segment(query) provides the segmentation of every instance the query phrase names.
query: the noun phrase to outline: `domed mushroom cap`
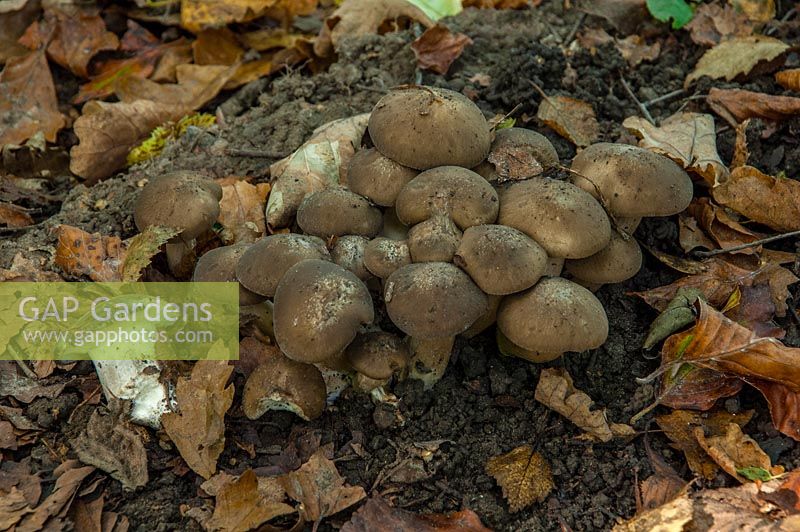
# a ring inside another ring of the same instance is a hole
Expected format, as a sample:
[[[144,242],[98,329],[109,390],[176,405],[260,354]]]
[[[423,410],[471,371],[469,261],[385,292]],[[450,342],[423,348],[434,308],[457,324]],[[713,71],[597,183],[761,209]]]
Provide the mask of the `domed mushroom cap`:
[[[610,222],[603,208],[591,195],[570,183],[546,178],[537,178],[512,184],[500,191],[500,210],[497,223],[518,229],[533,239],[544,248],[550,257],[581,258],[589,256],[599,251],[607,245],[611,236]]]
[[[365,281],[373,277],[372,273],[367,269],[364,263],[364,252],[369,239],[356,235],[347,235],[337,238],[331,253],[332,261],[340,266],[353,273],[360,279]]]
[[[134,221],[140,232],[151,226],[165,226],[181,230],[182,237],[187,240],[191,240],[211,228],[218,218],[220,210],[219,203],[222,196],[222,189],[218,184],[195,172],[189,171],[176,171],[161,176],[151,181],[143,188],[134,205]]]
[[[597,348],[605,342],[608,334],[608,320],[602,304],[590,291],[575,283],[559,277],[552,277],[543,279],[532,288],[506,297],[501,304],[497,316],[497,323],[500,330],[511,342],[524,349],[545,355]]]
[[[683,211],[689,204],[693,195],[693,187],[689,175],[669,158],[636,146],[608,143],[600,143],[589,146],[579,153],[573,160],[571,169],[578,174],[572,174],[571,180],[578,186],[598,198],[598,189],[607,203],[607,207],[615,216],[628,217],[669,216]]]
[[[373,148],[360,150],[352,157],[347,176],[347,185],[350,190],[368,199],[377,205],[389,207],[394,205],[397,196],[402,188],[420,172],[401,165],[385,156]]]
[[[413,262],[451,262],[457,250],[462,237],[462,233],[447,215],[436,215],[415,225],[408,231],[407,240],[409,251]]]
[[[440,88],[415,86],[391,91],[380,99],[373,109],[368,126],[370,136],[378,150],[387,157],[407,167],[423,170],[439,166],[452,165],[471,168],[484,159],[489,151],[491,140],[490,128],[481,111],[474,103],[460,93]]]
[[[395,207],[399,220],[406,225],[414,225],[438,214],[447,214],[461,230],[476,225],[493,223],[497,217],[499,206],[497,193],[488,182],[476,173],[465,168],[450,166],[444,166],[422,172],[405,186],[398,196]]]
[[[452,264],[439,262],[409,264],[397,270],[389,276],[385,283],[384,294],[388,315],[396,326],[410,336],[423,339],[437,338],[454,336],[468,329],[488,308],[487,296],[474,284],[467,274]]]
[[[276,343],[287,356],[300,362],[313,363],[322,362],[337,355],[354,339],[360,326],[372,322],[374,315],[372,300],[366,286],[354,274],[331,262],[312,259],[300,262],[290,268],[279,282],[274,299],[274,326]]]
[[[494,140],[486,160],[473,169],[487,180],[492,182],[496,181],[500,183],[510,180],[519,180],[533,177],[559,165],[559,157],[552,143],[543,135],[530,129],[512,127],[496,131]]]
[[[643,258],[640,246],[635,239],[631,238],[626,241],[617,231],[613,231],[610,243],[601,251],[589,257],[583,259],[567,260],[565,264],[565,270],[577,279],[586,283],[597,284],[618,283],[626,280],[637,274],[641,267]]]
[[[379,237],[370,241],[366,246],[364,252],[364,263],[367,269],[374,275],[382,279],[386,279],[392,273],[399,268],[411,263],[410,251],[407,242],[403,240],[396,240],[383,237]]]
[[[480,288],[486,293],[492,295],[505,295],[527,289],[535,284],[543,274],[548,264],[548,256],[544,249],[533,240],[519,230],[501,225],[482,225],[470,227],[465,231],[454,259],[455,264],[465,270]]]
[[[302,260],[313,259],[330,260],[330,255],[323,240],[313,236],[287,233],[267,236],[252,244],[242,256],[236,268],[236,276],[240,283],[252,292],[267,297],[273,297],[279,282],[287,270]]]
[[[381,331],[375,331],[359,335],[345,350],[345,356],[352,368],[359,373],[373,379],[388,379],[397,372],[401,372],[408,364],[410,358],[410,354],[407,344],[400,338],[393,334]]]
[[[209,251],[200,257],[195,266],[192,281],[197,282],[238,282],[235,273],[236,267],[241,257],[248,248],[250,244],[240,243],[227,246],[223,246]],[[247,289],[239,283],[239,302],[241,306],[253,305],[262,302],[265,298]]]
[[[358,235],[372,238],[380,232],[383,222],[383,216],[379,209],[372,206],[364,197],[345,189],[326,189],[311,194],[304,199],[297,212],[297,222],[299,226],[305,233],[324,238],[346,235]]]

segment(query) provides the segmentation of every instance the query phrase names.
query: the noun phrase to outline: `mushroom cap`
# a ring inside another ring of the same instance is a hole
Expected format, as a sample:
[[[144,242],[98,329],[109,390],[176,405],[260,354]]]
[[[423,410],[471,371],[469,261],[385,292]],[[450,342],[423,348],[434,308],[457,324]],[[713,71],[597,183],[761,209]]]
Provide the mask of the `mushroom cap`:
[[[451,262],[457,250],[462,237],[462,233],[447,215],[435,215],[429,219],[415,225],[408,231],[408,248],[413,262]]]
[[[370,136],[375,146],[382,154],[404,166],[421,170],[447,165],[452,165],[470,168],[478,164],[488,154],[491,143],[490,127],[479,108],[470,100],[460,93],[445,89],[419,86],[412,86],[391,91],[377,102],[370,116],[368,127]]]
[[[542,353],[525,349],[511,342],[502,332],[499,328],[495,328],[496,344],[500,353],[506,356],[513,356],[527,360],[536,363],[545,363],[555,360],[563,355],[563,353]]]
[[[279,283],[274,297],[274,326],[276,343],[288,357],[301,362],[318,363],[337,355],[354,339],[360,326],[372,322],[374,316],[372,300],[366,285],[352,273],[329,261],[310,259],[298,263],[288,270]]]
[[[609,219],[602,207],[594,197],[574,185],[566,182],[544,178],[535,178],[530,180],[514,183],[500,191],[500,210],[497,223],[518,229],[533,239],[546,250],[550,257],[581,258],[597,253],[608,244],[611,236],[611,228]]]
[[[291,360],[274,347],[270,350],[266,345],[268,356],[249,376],[244,387],[242,402],[242,410],[249,419],[257,419],[270,410],[286,410],[294,413],[303,419],[310,420],[321,416],[326,404],[326,386],[320,370],[313,365]],[[245,338],[242,343],[255,340]]]
[[[557,166],[559,162],[558,154],[552,144],[544,135],[529,129],[512,127],[496,131],[494,140],[486,160],[473,169],[487,180],[501,182],[531,178]]]
[[[238,262],[250,245],[245,243],[240,243],[227,246],[223,246],[209,251],[202,255],[196,263],[192,279],[193,282],[238,282],[235,272]],[[243,306],[252,305],[263,302],[265,298],[251,291],[239,283],[239,303]]]
[[[387,379],[397,372],[401,372],[408,364],[410,357],[410,353],[406,342],[396,335],[381,331],[374,331],[358,335],[345,350],[345,356],[352,368],[359,373],[375,380]]]
[[[330,255],[323,240],[314,236],[291,233],[269,235],[259,240],[250,246],[248,250],[243,254],[236,267],[236,277],[245,288],[257,294],[267,297],[273,297],[279,282],[288,269],[302,260],[311,259],[317,259],[330,260]]]
[[[373,148],[359,150],[355,153],[351,160],[347,176],[347,185],[350,190],[368,199],[372,202],[381,206],[390,207],[394,205],[397,196],[402,188],[419,173],[419,171],[403,166],[382,154]]]
[[[459,228],[463,230],[474,225],[489,224],[496,220],[500,206],[497,193],[491,185],[479,175],[469,169],[452,166],[442,166],[421,173],[407,184],[398,195],[395,207],[399,220],[406,225],[415,225],[437,214],[444,214],[449,216]]]
[[[217,183],[196,172],[190,171],[176,171],[161,176],[149,182],[142,190],[134,204],[134,220],[138,230],[143,231],[150,226],[165,226],[181,230],[181,235],[184,240],[191,240],[211,228],[218,218],[220,210],[219,203],[222,196],[222,189]]]
[[[365,281],[373,277],[372,273],[367,269],[364,263],[364,250],[370,239],[356,235],[347,235],[337,238],[331,253],[332,261],[340,266],[353,273],[360,279]]]
[[[618,283],[626,280],[637,274],[641,267],[643,258],[641,249],[637,241],[632,238],[625,240],[617,231],[613,231],[611,239],[608,245],[596,254],[582,259],[569,260],[565,261],[565,270],[575,278],[585,283],[596,284]]]
[[[409,248],[407,242],[403,240],[395,240],[383,237],[379,237],[370,241],[366,246],[364,250],[364,264],[369,271],[374,275],[382,279],[386,279],[396,270],[401,267],[411,263],[411,258]]]
[[[384,214],[384,218],[383,227],[380,236],[396,240],[405,240],[408,232],[408,227],[406,226],[398,219],[396,211],[394,208],[386,208]]]
[[[605,200],[607,207],[615,216],[630,217],[667,216],[679,213],[688,207],[693,195],[692,181],[686,172],[669,158],[637,146],[609,143],[600,143],[589,146],[573,158],[571,168],[575,173],[570,178],[578,186],[594,196],[599,197],[598,190]]]
[[[388,277],[385,284],[384,295],[388,314],[394,324],[405,333],[415,338],[428,339],[454,336],[468,329],[488,308],[487,296],[476,286],[466,273],[450,263],[435,262],[412,264],[399,268]]]
[[[544,249],[532,239],[517,229],[501,225],[479,225],[466,229],[455,256],[454,263],[466,271],[482,291],[491,295],[506,295],[524,290],[534,285],[543,274],[548,264],[548,256]]]
[[[523,292],[507,296],[500,305],[497,317],[497,324],[501,332],[513,343],[524,349],[543,354],[553,354],[597,348],[606,341],[608,333],[608,319],[601,302],[587,289],[571,281],[558,277],[543,278],[533,287]]]
[[[297,222],[299,226],[305,233],[324,238],[328,238],[332,236],[357,235],[373,238],[382,230],[383,216],[379,209],[370,205],[369,201],[356,193],[343,189],[325,189],[308,195],[301,204],[297,213]]]

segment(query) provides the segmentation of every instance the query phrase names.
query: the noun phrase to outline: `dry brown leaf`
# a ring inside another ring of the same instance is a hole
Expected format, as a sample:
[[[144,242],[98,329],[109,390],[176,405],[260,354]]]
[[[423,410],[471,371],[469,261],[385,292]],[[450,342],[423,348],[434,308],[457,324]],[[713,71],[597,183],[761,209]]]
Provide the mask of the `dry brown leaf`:
[[[743,37],[751,35],[755,29],[746,16],[729,5],[721,5],[717,3],[702,3],[697,8],[692,19],[685,27],[690,33],[692,41],[703,46],[714,46],[720,42],[731,37]]]
[[[495,478],[503,493],[504,498],[508,501],[510,512],[515,513],[529,506],[535,502],[542,502],[554,487],[550,465],[542,455],[534,451],[530,445],[524,445],[514,449],[508,453],[490,458],[487,462],[485,467],[487,474]]]
[[[207,531],[245,532],[256,529],[273,518],[293,513],[295,509],[291,506],[282,502],[266,498],[259,490],[259,481],[252,469],[248,469],[236,479],[223,485],[216,494],[216,503],[212,517],[203,525]]]
[[[759,118],[778,121],[800,114],[800,98],[768,94],[738,89],[723,89],[711,88],[706,99],[709,106],[718,114],[735,127],[738,123],[750,118]]]
[[[179,377],[176,389],[176,395],[179,413],[165,413],[161,419],[165,431],[175,444],[186,463],[198,474],[207,479],[215,473],[217,460],[224,448],[225,438],[224,416],[233,402],[234,386],[225,386],[233,369],[226,361],[216,361],[200,360],[193,367],[191,378]]]
[[[74,502],[71,507],[68,515],[73,522],[76,530],[83,532],[103,532],[102,519],[104,501],[104,497],[100,496],[90,501],[83,499],[79,499]]]
[[[219,65],[230,66],[240,61],[245,51],[239,44],[235,34],[227,27],[207,29],[200,32],[197,36],[196,40],[191,43],[194,61],[195,65]]]
[[[778,430],[796,441],[800,441],[800,393],[796,392],[781,384],[764,380],[754,379],[750,379],[746,381],[760,391],[767,401],[774,426]]]
[[[32,1],[20,0],[17,5],[13,7],[14,2],[3,2],[9,9],[0,9],[0,65],[4,64],[9,58],[25,55],[30,51],[28,49],[17,41],[24,33],[27,27],[35,21],[41,14],[41,2],[37,0]]]
[[[735,218],[735,214],[715,204],[707,196],[693,200],[686,211],[686,216],[692,217],[696,222],[696,227],[701,228],[716,244],[712,243],[708,249],[728,248],[747,243],[751,243],[764,237],[765,235],[752,231],[743,225]],[[760,246],[753,246],[734,253],[753,254],[760,252]],[[686,251],[692,250],[684,247]]]
[[[83,114],[74,122],[74,130],[80,142],[71,149],[70,171],[86,179],[90,184],[107,177],[125,166],[127,156],[130,150],[146,138],[154,128],[164,123],[182,117],[186,112],[185,108],[143,100],[128,103],[109,103],[92,101],[83,106]]]
[[[731,163],[730,168],[733,169],[746,165],[750,155],[747,143],[747,137],[746,132],[749,125],[749,119],[737,125],[735,129],[736,131],[736,136],[734,146],[734,152]]]
[[[83,481],[88,475],[95,471],[95,467],[78,467],[78,460],[70,460],[57,467],[53,474],[57,477],[54,488],[51,494],[29,514],[19,522],[14,530],[18,532],[32,532],[44,530],[46,526],[50,526],[59,531],[64,523],[59,519],[62,513],[66,513],[75,496],[75,494]]]
[[[220,203],[220,213],[217,221],[223,226],[220,236],[225,244],[231,244],[239,242],[253,242],[265,234],[266,228],[265,208],[267,195],[269,194],[270,185],[266,183],[255,185],[239,180],[231,184],[222,185],[223,194]]]
[[[180,45],[171,47],[167,49],[163,53],[158,60],[156,65],[149,77],[152,81],[173,83],[176,82],[176,68],[180,65],[188,64],[193,61],[191,44],[187,42]]]
[[[324,450],[318,450],[298,470],[279,477],[279,481],[289,496],[301,504],[299,509],[301,517],[308,522],[315,522],[323,518],[337,513],[355,504],[366,497],[364,489],[359,486],[346,486],[343,479],[338,472],[334,463],[325,457]]]
[[[269,8],[276,4],[278,0],[227,0],[223,2],[210,2],[202,0],[182,0],[181,5],[181,26],[195,33],[205,28],[221,27],[234,22],[246,22],[264,15]]]
[[[537,117],[548,126],[578,147],[585,147],[596,141],[599,136],[599,126],[592,105],[586,102],[565,96],[544,96],[541,101],[537,113]]]
[[[781,71],[775,73],[775,78],[776,82],[786,89],[794,91],[800,91],[800,68],[794,68]]]
[[[776,15],[776,8],[774,0],[728,0],[737,11],[744,13],[747,18],[753,22],[762,24],[771,21]]]
[[[417,515],[405,510],[390,506],[378,495],[372,497],[354,513],[351,519],[341,527],[341,532],[482,532],[491,532],[481,522],[477,514],[468,509],[445,515]]]
[[[10,203],[0,201],[0,224],[5,225],[8,227],[23,227],[34,224],[33,218],[28,213],[29,210]]]
[[[680,112],[665,119],[659,128],[643,118],[634,116],[626,118],[623,122],[623,126],[640,138],[639,145],[650,150],[667,156],[679,163],[683,168],[700,176],[711,186],[715,186],[726,181],[729,175],[729,171],[717,152],[715,123],[712,115],[699,113]]]
[[[58,101],[50,70],[43,51],[34,51],[26,55],[9,59],[0,75],[0,146],[8,144],[20,145],[38,133],[42,133],[48,142],[55,142],[57,133],[66,125],[65,117],[58,111]]]
[[[712,459],[727,473],[743,483],[748,480],[739,473],[741,469],[756,468],[769,472],[773,476],[781,474],[785,469],[781,466],[772,466],[769,456],[763,451],[755,440],[743,433],[739,424],[735,423],[729,423],[720,435],[706,436],[702,427],[695,427],[693,433],[699,444]]]
[[[692,82],[705,76],[715,79],[724,79],[731,81],[738,76],[750,73],[759,63],[770,62],[777,60],[788,50],[789,46],[778,39],[766,36],[756,35],[757,36],[738,37],[722,42],[706,52],[700,59],[695,68],[687,77],[684,83],[684,87],[688,87]]]
[[[647,44],[643,37],[639,35],[631,35],[623,39],[619,39],[615,41],[617,49],[630,66],[634,67],[645,61],[653,61],[659,57],[661,50],[661,45],[659,41],[656,41],[651,44]]]
[[[653,509],[674,499],[685,489],[686,484],[681,478],[676,475],[667,476],[665,475],[655,474],[642,481],[640,487],[642,499],[642,510],[648,510]]]
[[[106,236],[99,233],[90,234],[78,228],[62,224],[56,228],[58,241],[54,261],[66,274],[74,276],[87,276],[94,281],[101,282],[121,281],[120,272],[120,267],[125,254],[120,237]]]
[[[404,21],[415,21],[430,29],[435,23],[423,11],[405,0],[348,0],[340,5],[335,11],[324,20],[319,34],[314,44],[314,52],[321,57],[331,56],[336,51],[340,39],[345,36],[349,37],[368,34],[381,33],[384,28],[392,29],[397,27]]]
[[[451,65],[462,53],[465,47],[473,42],[468,36],[462,33],[453,34],[447,27],[440,23],[427,29],[422,35],[412,42],[411,47],[417,59],[418,68],[427,69],[445,76]]]
[[[577,426],[602,442],[607,442],[616,437],[624,437],[633,433],[633,429],[626,425],[607,422],[605,410],[591,410],[593,400],[585,393],[575,388],[571,377],[564,369],[554,368],[544,368],[540,375],[540,379],[535,391],[535,399],[568,419]]]
[[[800,182],[792,179],[769,176],[750,166],[741,166],[733,170],[728,182],[711,190],[716,202],[737,212],[750,219],[782,232],[795,231],[800,229]]]
[[[649,18],[649,14],[647,10],[645,0],[577,0],[576,7],[580,10],[595,16],[602,17],[612,24],[615,28],[625,34],[632,33],[638,25]]]

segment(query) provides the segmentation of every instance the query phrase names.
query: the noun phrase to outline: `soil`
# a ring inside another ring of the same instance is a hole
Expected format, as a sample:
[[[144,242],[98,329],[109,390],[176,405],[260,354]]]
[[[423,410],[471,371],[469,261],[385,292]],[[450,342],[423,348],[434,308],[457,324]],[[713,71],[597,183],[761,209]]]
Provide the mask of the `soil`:
[[[318,420],[306,424],[287,413],[270,413],[254,423],[235,411],[229,416],[226,449],[219,466],[236,473],[250,467],[278,471],[287,467],[287,447],[303,458],[320,445],[331,445],[338,469],[349,483],[391,498],[395,505],[417,512],[449,512],[468,507],[476,512],[487,526],[499,531],[606,530],[635,513],[635,483],[652,473],[643,438],[687,479],[691,478],[681,454],[669,448],[666,438],[656,432],[606,444],[588,443],[574,425],[534,400],[534,389],[542,366],[499,355],[490,333],[460,341],[445,377],[429,392],[416,381],[397,383],[392,391],[400,400],[398,410],[373,404],[369,397],[349,390]],[[60,211],[32,231],[0,241],[0,266],[7,267],[17,251],[46,258],[54,243],[52,228],[61,223],[126,238],[135,233],[130,210],[142,180],[166,170],[203,169],[215,177],[249,174],[267,180],[269,164],[295,150],[316,127],[330,120],[368,111],[389,87],[414,82],[446,87],[469,94],[489,117],[506,113],[518,105],[517,122],[548,135],[565,164],[576,154],[573,146],[534,119],[540,96],[534,84],[548,94],[566,94],[592,103],[601,124],[601,141],[631,141],[620,122],[640,111],[620,82],[622,76],[642,102],[681,88],[684,78],[703,51],[680,32],[668,38],[659,59],[631,70],[612,45],[591,53],[579,50],[565,57],[557,46],[579,20],[577,11],[563,11],[561,2],[547,2],[533,11],[467,11],[445,22],[454,30],[466,33],[473,41],[444,77],[416,70],[410,43],[415,37],[413,30],[346,40],[337,62],[322,73],[290,72],[269,83],[261,81],[240,91],[223,108],[227,125],[216,133],[190,132],[157,159],[88,189],[79,185],[68,193]],[[626,422],[653,400],[653,387],[634,380],[656,369],[656,353],[642,351],[641,344],[655,312],[628,292],[664,285],[679,276],[648,255],[640,274],[626,283],[601,288],[597,293],[608,313],[611,333],[603,348],[554,361],[568,369],[578,388],[588,393],[613,421]],[[136,531],[199,529],[195,521],[181,515],[181,506],[200,506],[197,477],[174,466],[175,451],[152,430],[148,447],[151,480],[145,488],[126,494],[113,481],[107,508],[127,515]],[[550,462],[556,487],[545,501],[512,515],[494,480],[483,471],[488,458],[529,443]],[[751,161],[769,172],[800,173],[799,121],[787,121],[768,137],[762,139],[763,124],[752,128]],[[756,414],[746,431],[788,470],[800,466],[800,448],[773,428],[765,404],[757,394],[746,391],[723,404],[730,411],[755,408]],[[49,447],[58,448],[85,423],[94,406],[77,406],[77,393],[66,393],[54,400],[39,399],[32,406],[49,429]],[[649,247],[676,252],[677,228],[674,219],[645,220],[635,235]],[[655,118],[663,118],[680,109],[704,111],[704,101],[687,97],[706,92],[710,83],[701,84],[694,91],[650,107]],[[41,443],[30,451],[37,469],[53,469],[53,458]],[[722,131],[719,143],[723,159],[731,160],[733,131]],[[326,520],[319,530],[333,530],[349,519],[349,510]],[[411,459],[423,441],[436,450],[429,462]],[[265,157],[227,157],[227,149],[260,150]],[[787,344],[800,345],[796,323],[786,320]],[[488,87],[473,81],[477,73],[490,76]],[[721,474],[707,485],[723,486],[730,481]],[[651,413],[636,429],[653,429]],[[582,24],[602,27],[603,21],[589,17]],[[714,85],[755,88],[747,82]],[[245,451],[252,444],[254,456]]]

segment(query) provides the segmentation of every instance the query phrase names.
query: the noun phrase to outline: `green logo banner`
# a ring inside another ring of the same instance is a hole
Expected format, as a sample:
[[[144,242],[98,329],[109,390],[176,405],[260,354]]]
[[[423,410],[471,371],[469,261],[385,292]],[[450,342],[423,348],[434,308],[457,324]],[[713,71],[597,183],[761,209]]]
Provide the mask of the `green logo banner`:
[[[0,360],[198,360],[202,359],[227,360],[238,358],[239,327],[238,283],[90,283],[56,282],[50,283],[6,282],[0,284]]]

